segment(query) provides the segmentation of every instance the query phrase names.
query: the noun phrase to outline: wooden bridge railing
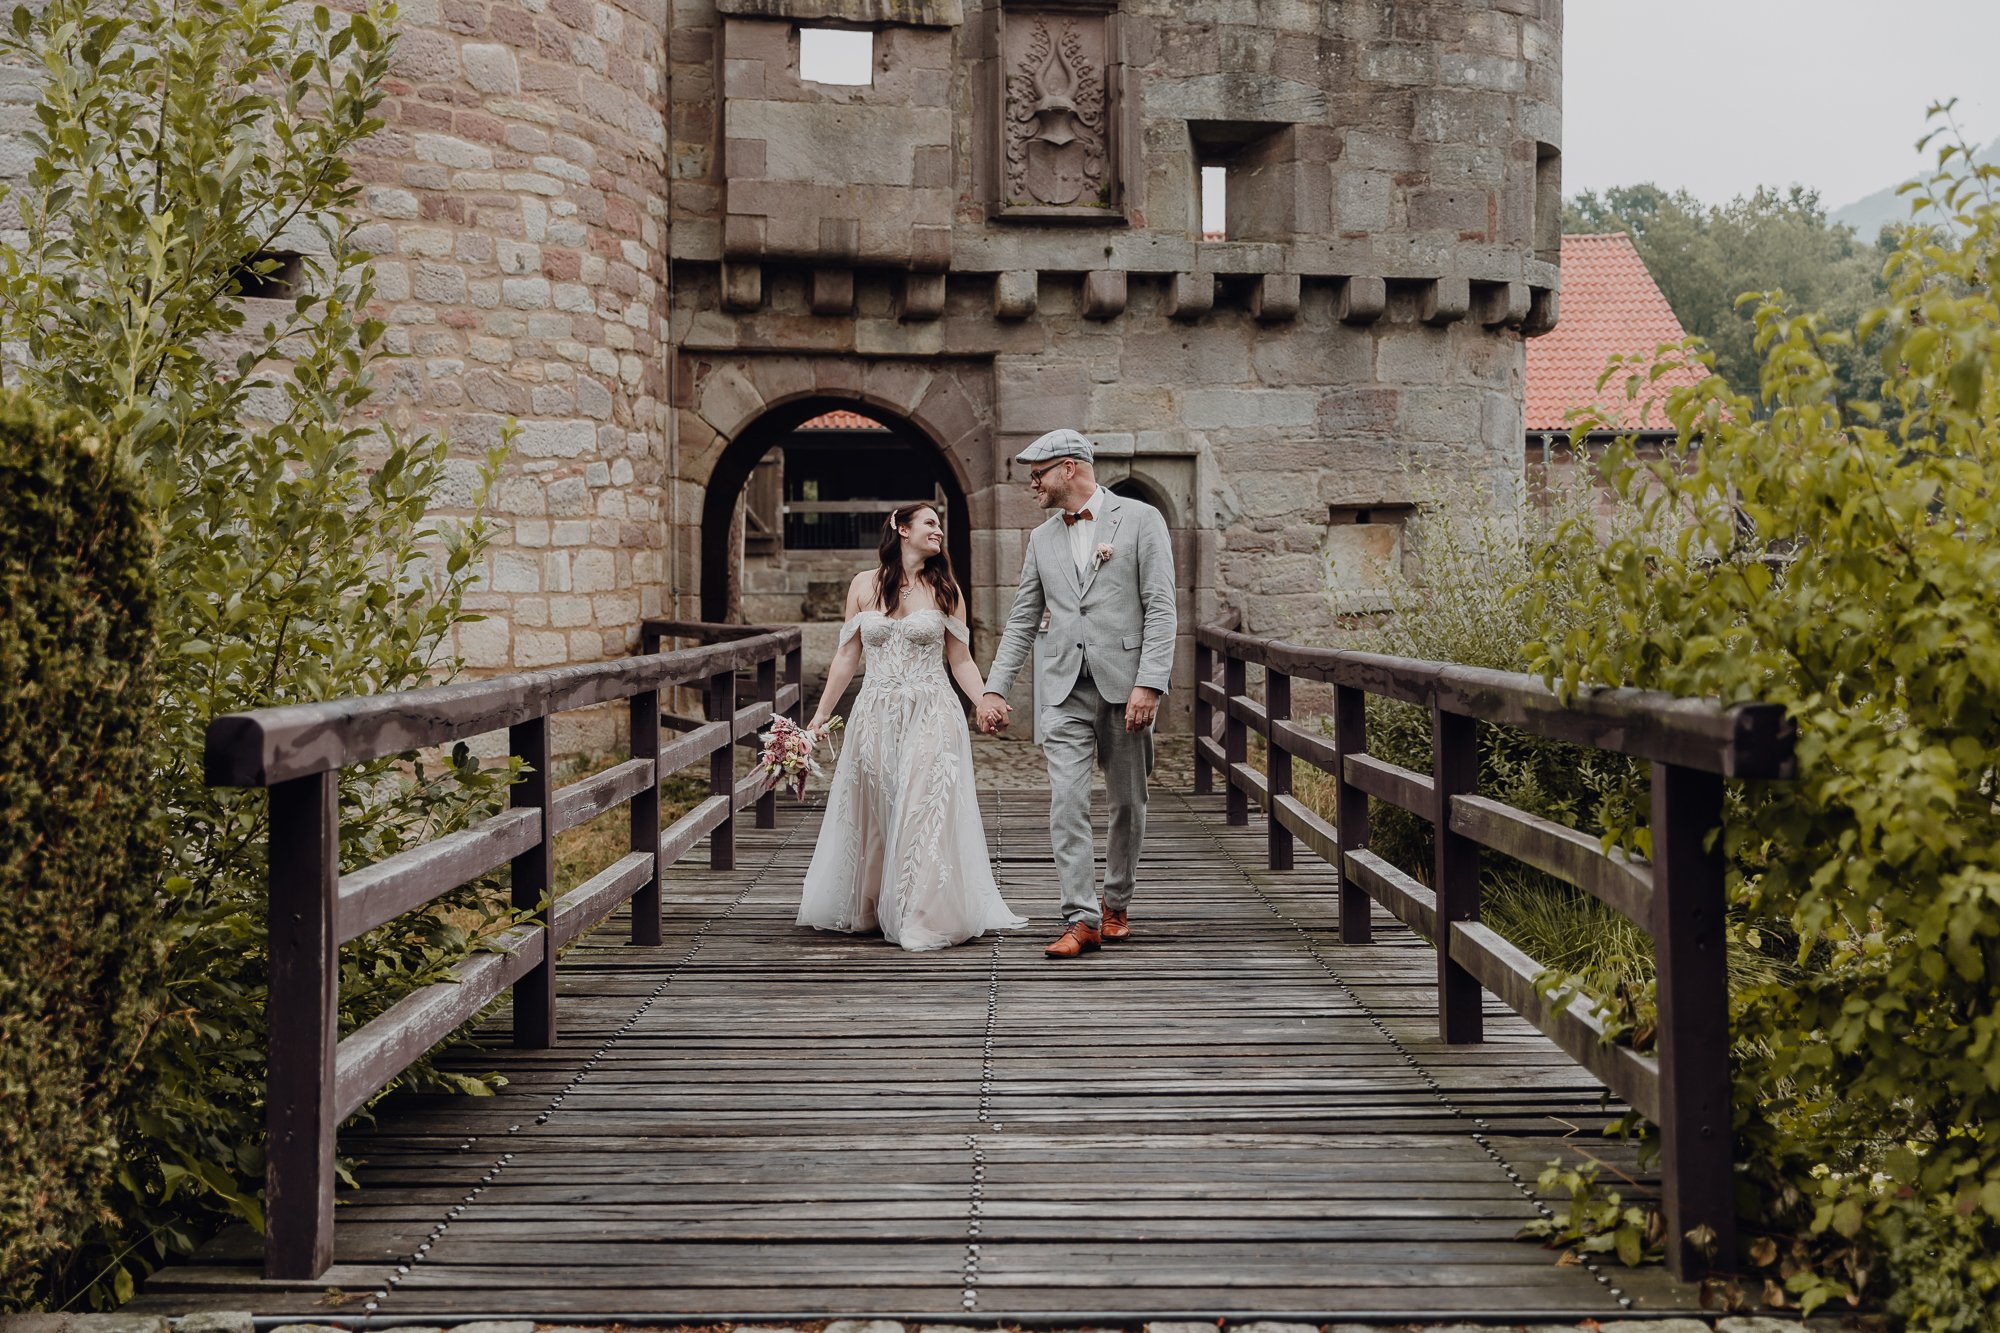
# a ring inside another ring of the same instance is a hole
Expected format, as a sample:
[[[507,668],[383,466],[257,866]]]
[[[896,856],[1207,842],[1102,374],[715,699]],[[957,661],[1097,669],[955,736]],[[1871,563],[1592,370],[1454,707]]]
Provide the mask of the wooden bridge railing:
[[[755,801],[759,828],[776,822],[760,774],[734,780],[734,748],[779,713],[796,716],[802,693],[799,631],[676,624],[668,632],[723,641],[674,651],[404,692],[218,716],[207,728],[205,762],[208,785],[267,788],[270,794],[266,1273],[271,1278],[313,1279],[331,1263],[336,1128],[377,1090],[511,987],[515,1045],[547,1048],[557,1041],[555,970],[558,950],[631,900],[633,944],[661,941],[661,872],[707,836],[712,868],[733,866],[735,813]],[[504,727],[527,772],[510,790],[510,808],[475,825],[346,873],[341,870],[338,776],[349,765],[458,741]],[[502,866],[511,866],[511,904],[526,917],[455,967],[453,979],[418,989],[343,1039],[338,1034],[339,946]],[[561,789],[552,786],[549,720],[555,714],[621,700],[629,704],[629,759]],[[629,803],[630,852],[559,898],[553,895],[555,836]],[[710,795],[670,827],[661,829],[658,787],[665,778],[706,757]],[[662,745],[661,691],[682,685],[702,690],[706,721]],[[755,701],[737,707],[736,672],[756,671]]]
[[[1339,938],[1344,945],[1369,942],[1371,898],[1432,944],[1437,954],[1440,1034],[1451,1044],[1482,1040],[1482,987],[1500,997],[1659,1129],[1668,1264],[1682,1278],[1730,1264],[1735,1252],[1723,852],[1720,845],[1724,778],[1788,778],[1792,771],[1792,730],[1780,706],[1681,699],[1658,692],[1601,689],[1564,704],[1538,679],[1521,674],[1265,640],[1211,624],[1196,633],[1195,791],[1211,794],[1216,773],[1225,777],[1226,822],[1244,825],[1252,797],[1268,812],[1268,865],[1289,870],[1299,840],[1340,871]],[[1552,1004],[1534,985],[1544,967],[1480,921],[1480,849],[1501,853],[1573,884],[1647,930],[1656,946],[1658,1054],[1608,1043],[1587,999]],[[1651,762],[1651,861],[1629,859],[1587,835],[1479,795],[1476,725],[1483,721]],[[1430,772],[1404,768],[1367,752],[1365,700],[1373,694],[1428,708],[1433,723]],[[1431,821],[1436,834],[1429,887],[1369,850],[1368,801],[1372,796]],[[1299,678],[1333,685],[1332,738],[1292,719],[1292,682]],[[1293,795],[1293,761],[1302,760],[1329,774],[1336,783],[1332,824]],[[1267,740],[1267,769],[1261,774],[1246,762],[1250,731]],[[1246,688],[1252,665],[1266,673],[1262,702]]]

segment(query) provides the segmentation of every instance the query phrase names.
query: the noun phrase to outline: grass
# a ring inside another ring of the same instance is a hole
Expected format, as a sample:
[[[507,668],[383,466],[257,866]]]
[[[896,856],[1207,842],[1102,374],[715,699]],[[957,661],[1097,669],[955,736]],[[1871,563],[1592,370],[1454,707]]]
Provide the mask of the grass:
[[[629,853],[629,806],[623,803],[589,821],[557,834],[555,849],[555,892],[557,896],[572,890]],[[709,796],[706,780],[679,774],[671,776],[660,787],[660,820],[663,831]],[[610,759],[575,765],[575,771],[564,771],[562,783],[573,782],[623,760]]]

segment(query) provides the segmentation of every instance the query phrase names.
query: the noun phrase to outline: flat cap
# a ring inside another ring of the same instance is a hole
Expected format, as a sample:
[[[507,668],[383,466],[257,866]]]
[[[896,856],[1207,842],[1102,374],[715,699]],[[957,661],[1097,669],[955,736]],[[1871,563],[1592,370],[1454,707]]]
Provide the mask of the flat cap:
[[[1016,462],[1031,465],[1067,457],[1074,457],[1094,464],[1094,451],[1091,442],[1078,431],[1068,428],[1060,428],[1041,435],[1016,456]]]

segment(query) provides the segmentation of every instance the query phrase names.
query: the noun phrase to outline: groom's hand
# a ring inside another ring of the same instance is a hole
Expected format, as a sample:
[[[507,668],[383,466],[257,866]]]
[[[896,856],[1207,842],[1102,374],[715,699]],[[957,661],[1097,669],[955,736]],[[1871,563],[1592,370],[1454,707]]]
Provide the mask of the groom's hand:
[[[1127,732],[1140,732],[1154,725],[1161,692],[1147,687],[1135,686],[1129,696],[1126,711],[1125,723]]]
[[[1004,698],[996,693],[989,692],[982,696],[977,709],[978,720],[982,731],[986,734],[992,735],[1005,728],[1009,720],[1010,708]]]

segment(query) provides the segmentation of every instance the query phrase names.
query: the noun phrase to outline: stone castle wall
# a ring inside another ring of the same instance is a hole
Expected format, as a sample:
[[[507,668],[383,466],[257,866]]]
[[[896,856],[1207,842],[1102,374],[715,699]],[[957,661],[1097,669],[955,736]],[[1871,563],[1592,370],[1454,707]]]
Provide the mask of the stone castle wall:
[[[1522,467],[1522,340],[1554,323],[1558,290],[1561,0],[407,0],[384,129],[358,164],[391,351],[374,410],[403,428],[446,431],[459,454],[447,509],[468,504],[478,459],[512,416],[520,429],[494,501],[505,525],[458,646],[479,671],[535,668],[629,652],[643,615],[703,613],[704,524],[727,512],[762,443],[817,411],[844,406],[909,423],[940,451],[973,530],[970,590],[982,661],[1006,608],[1035,511],[1009,460],[1036,433],[1067,424],[1098,440],[1106,480],[1129,477],[1167,508],[1181,567],[1183,629],[1228,606],[1255,632],[1314,636],[1328,621],[1324,570],[1358,588],[1396,559],[1415,466],[1513,492]],[[874,32],[874,83],[848,88],[799,77],[801,25]],[[1202,239],[1197,180],[1205,164],[1229,177],[1228,239]]]

